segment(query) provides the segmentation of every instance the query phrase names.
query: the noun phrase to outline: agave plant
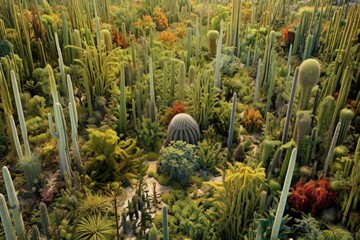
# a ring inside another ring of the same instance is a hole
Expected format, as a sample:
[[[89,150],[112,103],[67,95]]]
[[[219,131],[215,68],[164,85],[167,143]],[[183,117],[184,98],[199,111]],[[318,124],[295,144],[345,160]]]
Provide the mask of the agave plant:
[[[78,211],[80,215],[93,214],[91,215],[102,214],[106,214],[112,209],[111,200],[106,196],[102,195],[98,193],[92,194],[94,193],[87,193],[85,197],[81,201],[79,206]]]
[[[99,240],[113,240],[116,234],[115,222],[109,219],[105,216],[101,216],[100,214],[95,214],[97,215],[87,215],[80,220],[78,225],[77,226],[77,230],[76,239]]]

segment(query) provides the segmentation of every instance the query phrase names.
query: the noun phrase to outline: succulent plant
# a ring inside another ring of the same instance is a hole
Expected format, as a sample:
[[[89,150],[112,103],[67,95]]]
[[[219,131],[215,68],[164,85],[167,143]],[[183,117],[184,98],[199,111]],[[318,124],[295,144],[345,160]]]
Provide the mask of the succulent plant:
[[[189,114],[184,113],[180,113],[176,115],[175,115],[171,121],[168,128],[167,135],[167,142],[181,140],[179,141],[184,141],[190,144],[196,144],[200,139],[200,131],[199,127],[197,123]]]

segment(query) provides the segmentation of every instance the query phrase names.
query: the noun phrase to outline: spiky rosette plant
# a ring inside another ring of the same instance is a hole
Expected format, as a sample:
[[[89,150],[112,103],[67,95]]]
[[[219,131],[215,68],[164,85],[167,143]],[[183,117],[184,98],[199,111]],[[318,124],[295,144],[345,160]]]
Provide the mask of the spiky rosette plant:
[[[34,154],[29,154],[31,155],[25,155],[21,158],[20,158],[18,162],[18,166],[24,173],[27,188],[31,190],[32,187],[34,187],[34,180],[38,178],[42,171],[41,164],[41,162],[39,156]]]
[[[249,226],[252,222],[254,218],[254,213],[259,205],[260,200],[258,197],[265,180],[265,169],[260,167],[252,168],[240,162],[238,162],[233,165],[229,164],[226,171],[221,171],[223,182],[207,182],[206,184],[214,189],[214,194],[210,200],[211,204],[214,208],[213,215],[218,235],[222,237],[222,239],[243,239],[249,230]]]
[[[175,115],[171,121],[168,128],[167,137],[167,142],[181,140],[179,141],[184,141],[190,144],[196,144],[200,139],[200,131],[199,127],[197,123],[189,114],[184,113],[180,113],[176,115]]]

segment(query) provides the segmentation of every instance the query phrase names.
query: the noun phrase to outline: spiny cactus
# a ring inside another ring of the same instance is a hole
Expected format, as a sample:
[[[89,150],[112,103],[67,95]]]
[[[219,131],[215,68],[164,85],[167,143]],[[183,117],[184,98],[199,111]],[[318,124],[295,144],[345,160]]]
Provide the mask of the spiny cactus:
[[[216,30],[209,30],[207,34],[207,37],[209,41],[209,49],[210,57],[214,58],[216,55],[216,42],[219,37],[219,32]]]
[[[308,109],[308,105],[311,94],[311,92],[313,88],[317,83],[319,79],[321,70],[321,67],[318,61],[314,59],[308,59],[304,61],[303,61],[299,68],[299,81],[298,81],[300,88],[301,93],[300,94],[300,98],[298,108],[300,110],[304,110]]]
[[[181,140],[185,141],[190,144],[196,144],[200,139],[200,132],[199,127],[196,121],[188,114],[185,113],[181,113],[174,116],[169,125],[167,135],[167,142],[179,140]]]
[[[350,126],[350,124],[354,116],[354,112],[352,110],[345,108],[340,111],[340,115],[339,122],[341,122],[341,126],[339,136],[337,141],[337,145],[341,145],[345,139],[346,136]]]
[[[50,239],[50,235],[48,230],[50,222],[49,218],[46,204],[43,202],[42,201],[39,205],[40,212],[41,222],[45,235],[47,239]]]
[[[18,164],[19,168],[24,172],[26,183],[28,189],[31,190],[34,185],[34,180],[38,178],[42,171],[41,166],[41,162],[39,156],[32,154],[28,155],[25,155],[21,158],[19,159]]]
[[[320,103],[319,110],[319,111],[317,115],[317,128],[316,139],[321,140],[323,140],[326,135],[326,133],[331,122],[331,117],[335,108],[336,101],[335,101],[334,97],[330,96],[328,96]]]
[[[296,115],[296,120],[293,138],[296,142],[298,147],[299,147],[301,143],[304,138],[309,132],[311,125],[312,120],[312,116],[311,111],[298,111]]]

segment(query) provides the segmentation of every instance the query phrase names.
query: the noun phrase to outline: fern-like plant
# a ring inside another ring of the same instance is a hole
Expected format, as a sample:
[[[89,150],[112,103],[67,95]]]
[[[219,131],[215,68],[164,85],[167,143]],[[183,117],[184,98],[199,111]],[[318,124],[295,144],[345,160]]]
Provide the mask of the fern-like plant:
[[[91,193],[87,193],[85,197],[81,201],[78,209],[78,213],[81,215],[92,214],[92,215],[101,214],[107,214],[113,208],[111,203],[111,199],[109,199],[109,197],[96,193],[95,194]]]
[[[221,154],[222,148],[222,146],[220,142],[214,142],[206,139],[198,143],[197,153],[199,157],[199,159],[200,169],[208,171],[214,174],[217,166],[218,168],[223,159]]]
[[[141,128],[137,130],[138,141],[139,147],[143,148],[145,152],[157,152],[159,149],[161,144],[160,141],[162,137],[162,133],[159,122],[157,121],[153,122],[149,119],[144,119],[141,125]]]
[[[87,215],[81,219],[80,220],[78,225],[77,226],[77,230],[76,239],[97,240],[112,240],[114,239],[116,234],[115,222],[105,217],[98,214],[96,215]]]

